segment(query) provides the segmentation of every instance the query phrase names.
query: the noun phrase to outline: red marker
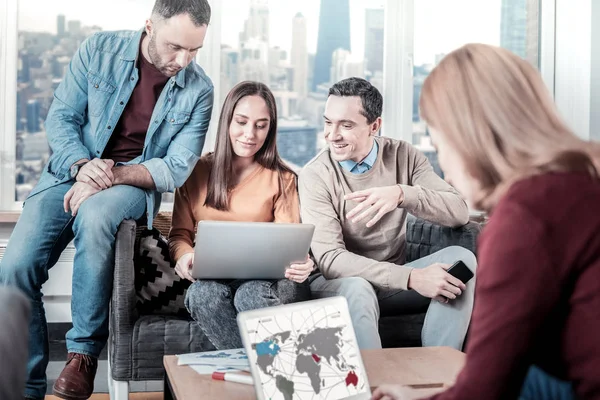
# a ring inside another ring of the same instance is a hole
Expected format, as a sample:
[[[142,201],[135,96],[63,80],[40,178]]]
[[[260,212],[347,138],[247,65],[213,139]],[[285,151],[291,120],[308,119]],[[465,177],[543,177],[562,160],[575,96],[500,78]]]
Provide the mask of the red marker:
[[[251,375],[245,374],[228,372],[228,373],[216,371],[212,373],[212,379],[239,383],[251,385],[254,385],[253,379]]]

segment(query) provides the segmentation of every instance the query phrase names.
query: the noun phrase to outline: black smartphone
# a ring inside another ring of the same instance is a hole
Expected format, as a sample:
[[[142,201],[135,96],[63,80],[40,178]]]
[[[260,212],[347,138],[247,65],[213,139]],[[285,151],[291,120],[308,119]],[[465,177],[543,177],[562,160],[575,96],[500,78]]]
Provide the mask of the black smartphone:
[[[448,273],[457,278],[466,284],[469,280],[473,278],[474,275],[472,271],[468,268],[464,262],[459,260],[452,265],[447,271]]]

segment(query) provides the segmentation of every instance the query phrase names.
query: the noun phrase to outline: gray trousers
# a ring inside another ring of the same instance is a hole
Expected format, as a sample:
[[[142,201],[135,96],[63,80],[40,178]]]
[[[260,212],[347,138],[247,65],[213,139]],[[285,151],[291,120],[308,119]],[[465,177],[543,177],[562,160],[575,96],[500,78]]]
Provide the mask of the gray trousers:
[[[474,302],[475,277],[468,282],[464,291],[458,298],[447,303],[441,303],[422,296],[413,290],[406,291],[400,290],[389,291],[377,289],[364,279],[359,277],[350,277],[328,280],[321,275],[311,281],[310,286],[313,298],[323,298],[335,296],[344,296],[347,300],[359,347],[363,349],[377,349],[382,347],[378,329],[379,316],[410,314],[427,312],[421,335],[423,346],[449,346],[461,351],[470,321]],[[405,265],[415,268],[424,268],[435,263],[452,264],[460,259],[475,273],[477,264],[475,256],[471,251],[459,246],[450,246],[430,255],[414,261]]]
[[[25,296],[15,289],[0,286],[0,400],[22,400],[26,376],[26,367],[28,356],[28,346],[30,310],[30,302]]]

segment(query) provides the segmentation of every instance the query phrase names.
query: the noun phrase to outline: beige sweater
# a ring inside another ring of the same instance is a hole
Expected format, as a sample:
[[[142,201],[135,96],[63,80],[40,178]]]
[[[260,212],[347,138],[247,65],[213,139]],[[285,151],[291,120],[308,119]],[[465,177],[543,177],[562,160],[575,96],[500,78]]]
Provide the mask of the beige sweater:
[[[318,267],[327,279],[357,276],[365,279],[381,289],[402,289],[406,291],[411,268],[402,266],[405,260],[406,213],[446,226],[460,226],[468,223],[468,206],[456,190],[436,175],[426,157],[408,143],[384,137],[376,137],[379,148],[377,160],[370,170],[362,174],[353,174],[344,170],[330,155],[329,149],[324,150],[300,171],[299,188],[302,222],[316,225],[311,247]],[[346,219],[346,214],[359,203],[344,200],[344,195],[368,188],[400,184],[404,194],[404,200],[397,209],[387,214],[371,228],[366,227],[367,218],[355,224]]]

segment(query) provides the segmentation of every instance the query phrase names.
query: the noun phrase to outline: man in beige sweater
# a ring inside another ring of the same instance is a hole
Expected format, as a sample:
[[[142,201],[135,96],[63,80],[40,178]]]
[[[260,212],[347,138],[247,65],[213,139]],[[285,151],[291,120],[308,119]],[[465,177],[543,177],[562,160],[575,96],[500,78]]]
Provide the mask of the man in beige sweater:
[[[347,299],[360,348],[381,348],[378,325],[379,316],[427,311],[422,337],[423,345],[447,345],[461,350],[467,330],[473,305],[474,278],[466,285],[446,272],[447,267],[460,259],[474,272],[476,267],[475,256],[468,250],[455,245],[405,265],[405,229],[407,213],[446,226],[460,226],[468,223],[468,209],[466,203],[455,189],[436,175],[425,156],[408,143],[377,135],[381,126],[382,97],[378,90],[363,78],[349,78],[334,84],[330,90],[324,113],[325,135],[328,147],[313,159],[299,174],[299,188],[302,221],[316,226],[311,248],[321,273],[311,277],[311,290],[316,298],[340,295]]]

